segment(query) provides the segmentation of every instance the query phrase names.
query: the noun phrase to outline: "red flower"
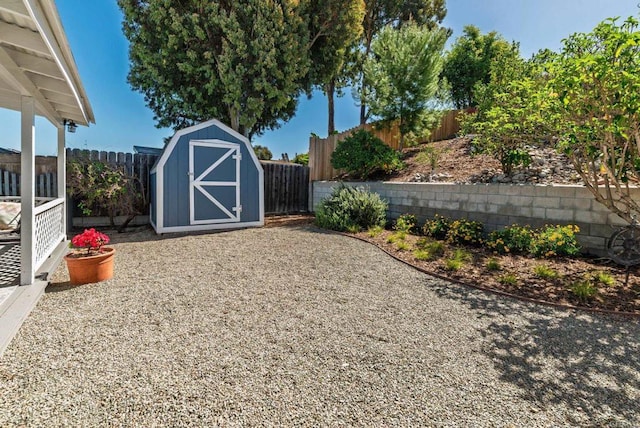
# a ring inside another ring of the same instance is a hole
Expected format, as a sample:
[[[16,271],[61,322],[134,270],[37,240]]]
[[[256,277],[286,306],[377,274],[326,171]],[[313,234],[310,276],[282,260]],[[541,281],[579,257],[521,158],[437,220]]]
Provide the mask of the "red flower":
[[[97,231],[93,228],[89,229],[85,229],[84,232],[73,237],[71,241],[72,246],[78,248],[87,248],[87,254],[89,254],[93,251],[100,252],[102,245],[109,243],[109,237],[102,233]]]

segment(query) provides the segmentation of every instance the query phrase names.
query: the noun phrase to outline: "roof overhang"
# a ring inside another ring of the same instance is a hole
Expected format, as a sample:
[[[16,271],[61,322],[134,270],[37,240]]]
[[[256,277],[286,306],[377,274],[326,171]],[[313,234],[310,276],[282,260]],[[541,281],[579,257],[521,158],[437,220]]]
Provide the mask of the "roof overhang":
[[[79,74],[55,5],[53,0],[1,0],[0,5],[0,107],[19,111],[21,107],[21,100],[23,96],[33,97],[36,105],[36,114],[46,117],[49,121],[58,126],[67,120],[86,126],[95,122],[93,112],[80,79]]]

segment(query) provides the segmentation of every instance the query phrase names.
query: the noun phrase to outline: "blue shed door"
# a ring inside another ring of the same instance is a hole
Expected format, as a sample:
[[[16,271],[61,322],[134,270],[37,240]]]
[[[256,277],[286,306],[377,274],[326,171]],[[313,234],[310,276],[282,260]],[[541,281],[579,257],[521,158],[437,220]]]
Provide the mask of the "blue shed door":
[[[240,221],[242,208],[240,204],[240,164],[241,158],[240,145],[216,140],[191,140],[189,144],[189,181],[190,203],[190,224],[232,223]]]

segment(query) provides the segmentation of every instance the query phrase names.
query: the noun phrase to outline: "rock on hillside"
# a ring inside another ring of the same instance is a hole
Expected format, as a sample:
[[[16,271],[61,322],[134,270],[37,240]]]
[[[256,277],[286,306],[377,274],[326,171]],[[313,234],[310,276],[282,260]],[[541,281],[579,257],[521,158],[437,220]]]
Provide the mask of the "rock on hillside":
[[[529,147],[528,150],[532,157],[532,164],[527,168],[517,169],[512,175],[508,176],[502,173],[500,163],[491,156],[473,153],[472,138],[466,137],[459,137],[454,139],[424,144],[403,150],[403,156],[408,168],[388,178],[392,181],[429,182],[482,183],[498,182],[503,183],[562,184],[576,184],[583,183],[565,155],[558,153],[551,147]],[[432,171],[428,157],[419,154],[429,147],[440,153],[435,171]]]

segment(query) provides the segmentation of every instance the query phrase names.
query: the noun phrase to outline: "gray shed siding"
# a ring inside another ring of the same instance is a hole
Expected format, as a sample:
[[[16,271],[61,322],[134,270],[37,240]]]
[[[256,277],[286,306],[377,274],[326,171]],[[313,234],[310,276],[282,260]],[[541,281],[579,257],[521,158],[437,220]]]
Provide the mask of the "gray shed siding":
[[[163,168],[164,174],[164,212],[163,221],[164,227],[186,226],[190,225],[189,198],[189,140],[198,140],[217,139],[239,144],[242,156],[240,171],[240,199],[243,210],[241,214],[241,222],[260,221],[259,180],[259,173],[244,142],[238,139],[216,126],[210,126],[184,135],[180,137]],[[205,159],[197,159],[197,162],[214,163]],[[196,204],[203,202],[196,197]]]

